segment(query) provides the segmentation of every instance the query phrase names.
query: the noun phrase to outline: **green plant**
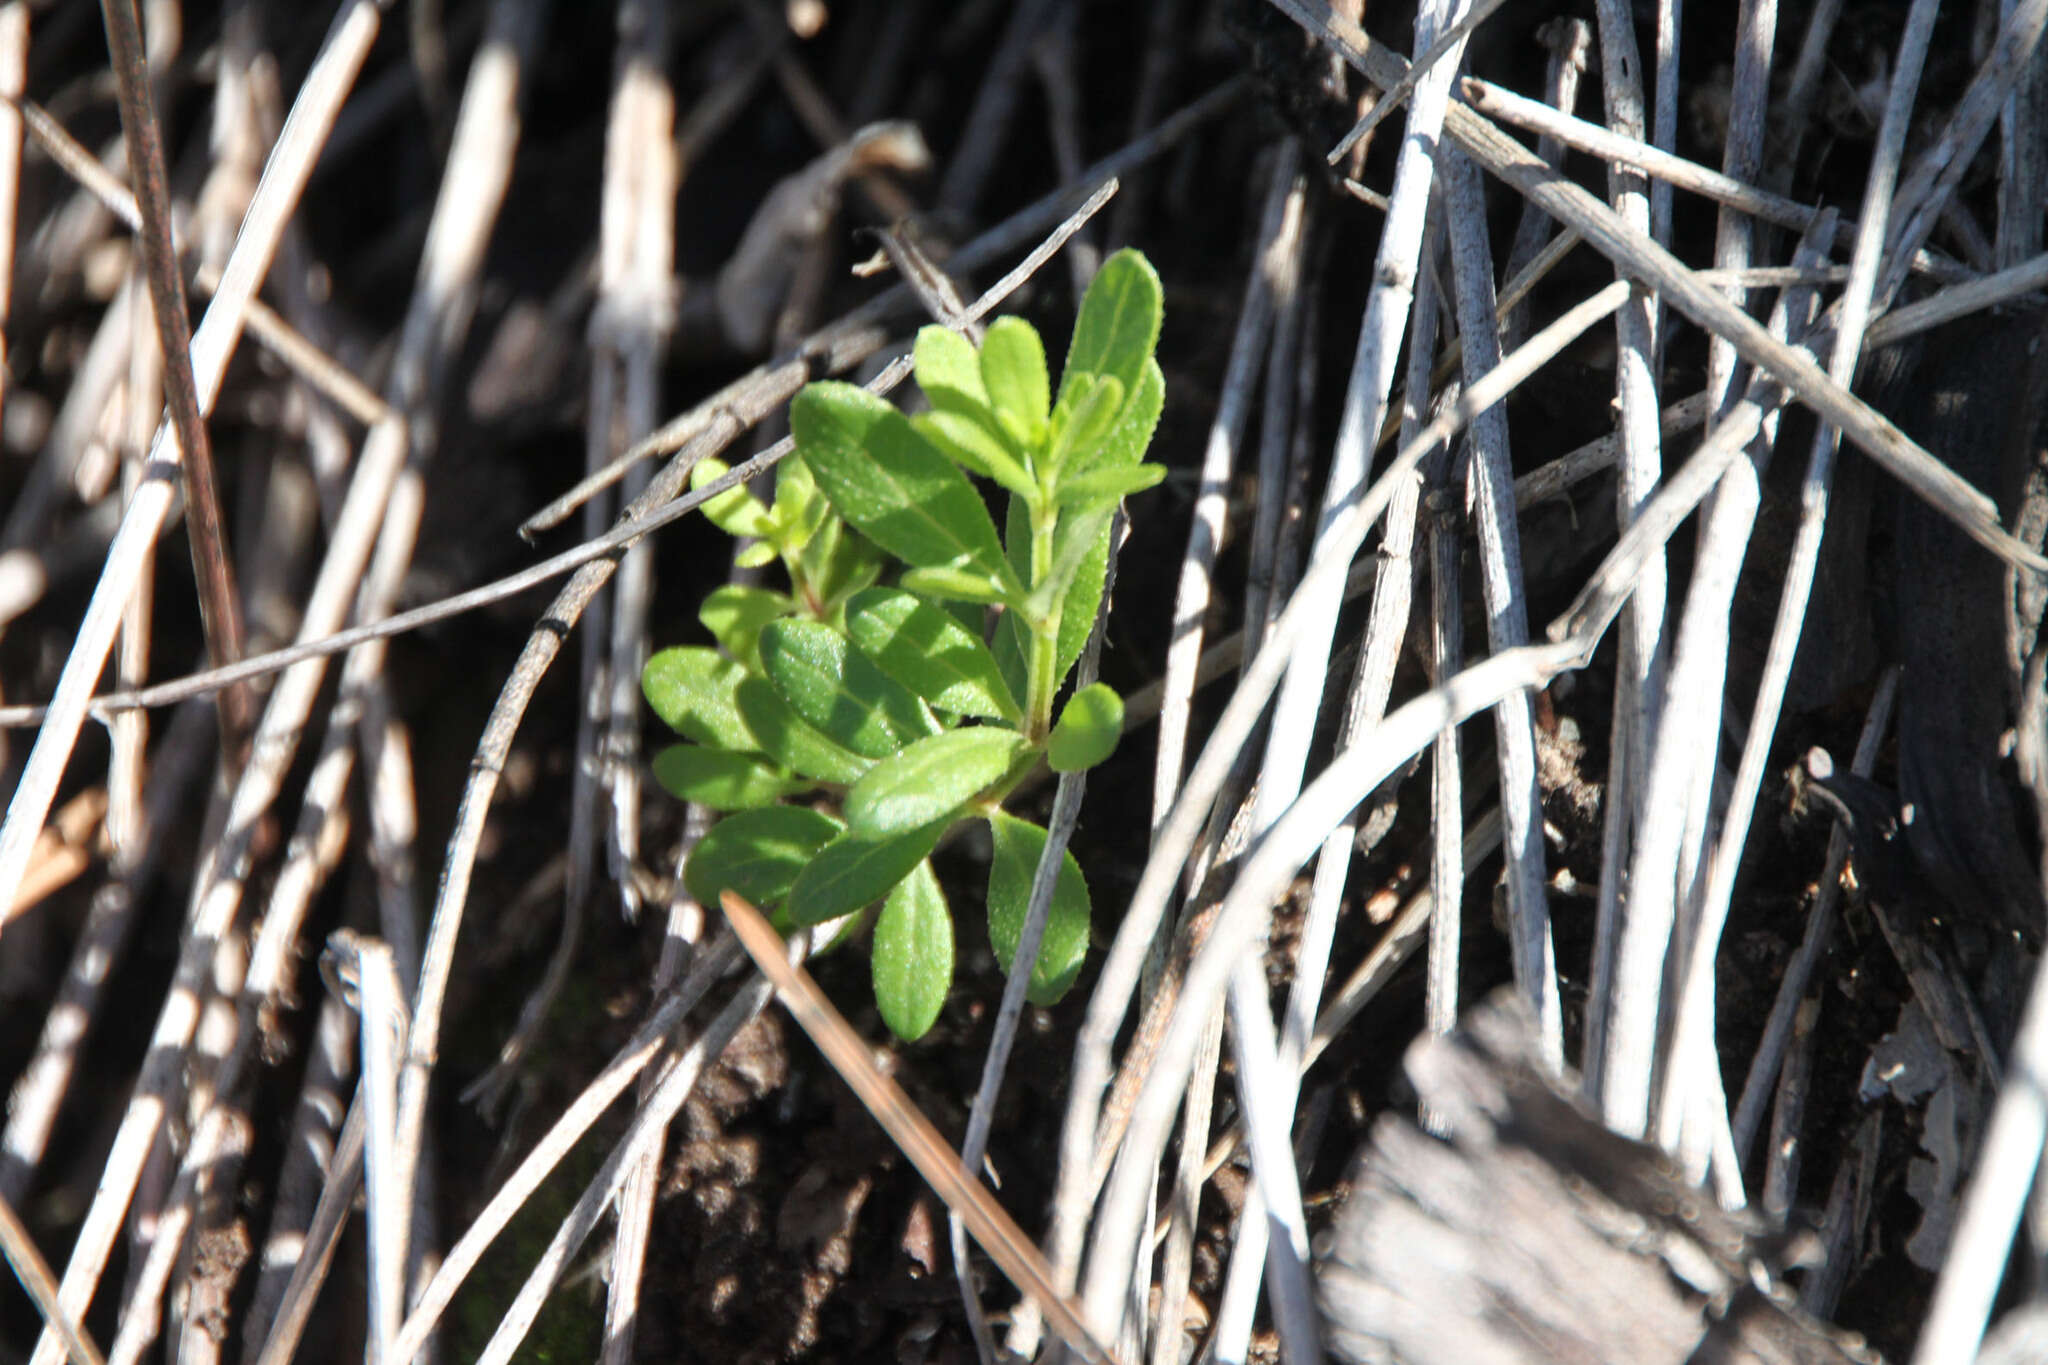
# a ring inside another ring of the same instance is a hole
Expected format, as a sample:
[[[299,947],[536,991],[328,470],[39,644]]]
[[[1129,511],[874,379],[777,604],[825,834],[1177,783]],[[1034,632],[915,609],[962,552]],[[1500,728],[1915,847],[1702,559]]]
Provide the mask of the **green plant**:
[[[707,596],[699,616],[719,646],[667,648],[647,663],[642,686],[656,713],[686,740],[655,755],[653,770],[669,792],[727,814],[697,845],[683,869],[686,888],[707,905],[727,888],[774,912],[783,929],[840,921],[844,939],[878,901],[871,951],[875,998],[890,1029],[910,1040],[929,1029],[952,982],[953,920],[928,856],[956,823],[986,820],[994,843],[987,898],[991,942],[1006,967],[1015,953],[1046,831],[1003,810],[1003,802],[1042,762],[1061,772],[1090,767],[1108,757],[1122,728],[1122,700],[1099,682],[1055,702],[1084,645],[1104,589],[1111,517],[1120,499],[1158,483],[1164,469],[1143,459],[1163,403],[1163,378],[1153,354],[1162,317],[1159,280],[1144,256],[1126,249],[1106,261],[1085,295],[1054,402],[1041,339],[1022,318],[998,318],[979,347],[944,327],[926,326],[915,340],[914,370],[931,410],[911,417],[858,387],[830,381],[808,385],[789,409],[796,454],[781,465],[772,507],[736,488],[704,505],[708,518],[732,535],[751,538],[738,562],[762,567],[779,559],[790,590],[728,585]],[[1079,866],[1065,854],[1028,998],[1050,1004],[1074,982],[1088,947],[1090,900]],[[965,470],[1008,493],[1004,534]],[[726,471],[709,460],[694,475],[699,487]],[[991,639],[981,629],[988,608],[998,609]],[[893,587],[878,584],[899,563]]]

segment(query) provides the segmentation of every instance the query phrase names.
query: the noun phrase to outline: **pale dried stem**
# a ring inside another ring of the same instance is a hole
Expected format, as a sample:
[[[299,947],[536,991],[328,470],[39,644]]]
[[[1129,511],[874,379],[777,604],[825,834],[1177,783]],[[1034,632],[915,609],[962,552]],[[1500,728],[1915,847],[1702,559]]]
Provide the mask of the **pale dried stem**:
[[[343,1225],[351,1214],[362,1172],[366,1122],[360,1095],[349,1107],[327,1168],[327,1178],[302,1245],[256,1365],[288,1365],[296,1356],[320,1287],[330,1269]]]
[[[284,1160],[278,1175],[265,1238],[259,1253],[256,1284],[241,1325],[242,1359],[253,1364],[276,1319],[287,1286],[305,1258],[314,1212],[333,1162],[339,1132],[348,1102],[345,1080],[355,1066],[347,1009],[337,998],[326,996],[314,1012],[309,1061],[288,1129]]]
[[[1546,65],[1544,101],[1564,114],[1571,114],[1576,108],[1580,82],[1591,58],[1592,30],[1583,19],[1560,17],[1540,26],[1536,35],[1549,54]],[[1502,279],[1512,279],[1534,259],[1553,231],[1553,222],[1532,204],[1525,202],[1502,269]],[[1527,333],[1528,319],[1527,307],[1519,305],[1509,311],[1502,324],[1502,343],[1512,348]],[[1564,146],[1552,133],[1539,136],[1536,147],[1538,157],[1554,168],[1563,164]],[[1611,83],[1612,71],[1603,61],[1603,72]]]
[[[374,5],[357,4],[344,11],[307,80],[254,200],[222,284],[193,341],[192,355],[202,410],[211,405],[239,332],[245,303],[258,284],[323,139],[379,25]],[[150,472],[127,513],[59,684],[58,691],[0,832],[0,902],[10,899],[26,855],[83,721],[86,697],[106,658],[117,619],[139,571],[141,554],[151,547],[169,509],[176,470],[175,448],[166,431],[159,431]],[[190,1037],[196,1006],[191,994],[233,908],[204,895],[131,1109],[117,1143],[109,1174],[86,1220],[63,1286],[72,1313],[88,1303],[143,1158],[154,1140],[166,1085]],[[49,1365],[62,1347],[53,1334],[46,1334],[35,1359]],[[249,811],[244,809],[233,842],[246,845]]]
[[[1616,695],[1611,719],[1608,781],[1602,798],[1602,874],[1596,898],[1595,932],[1584,1056],[1594,1059],[1605,1054],[1615,948],[1635,817],[1634,788],[1638,770],[1651,748],[1660,718],[1665,667],[1665,568],[1660,556],[1647,557],[1619,644]],[[1657,385],[1661,311],[1655,297],[1637,289],[1617,316],[1617,398],[1621,415],[1616,500],[1617,526],[1624,529],[1633,521],[1661,478],[1662,457]],[[1598,10],[1602,49],[1604,105],[1615,133],[1641,139],[1645,120],[1633,14],[1613,0],[1601,0]],[[1654,199],[1641,173],[1614,162],[1609,167],[1609,193],[1620,216],[1636,232],[1652,231]],[[1601,1068],[1588,1065],[1583,1079],[1589,1098],[1598,1103]],[[1702,420],[1714,403],[1704,391],[1697,406]]]
[[[1912,169],[1900,183],[1892,207],[1881,271],[1874,292],[1877,310],[1885,309],[1899,292],[1918,249],[1950,204],[1978,149],[2021,76],[2030,69],[2048,21],[2048,0],[2021,0],[2004,19],[1996,42],[1956,105],[1935,142],[1922,151]]]
[[[115,718],[109,725],[110,749],[108,771],[108,828],[117,848],[135,836],[143,818],[142,796],[149,725],[146,719]],[[123,443],[122,479],[124,508],[141,483],[143,461],[158,411],[162,351],[154,345],[138,344],[131,347],[127,383],[127,429]],[[124,688],[143,685],[149,674],[153,625],[155,555],[152,550],[142,566],[135,591],[123,613],[115,670],[117,683]],[[137,293],[129,293],[136,306],[145,306]]]
[[[513,1357],[565,1267],[611,1203],[628,1174],[643,1167],[648,1151],[657,1150],[670,1122],[688,1098],[705,1066],[720,1055],[740,1030],[765,1008],[773,992],[766,981],[757,977],[747,980],[733,997],[676,1058],[636,1114],[632,1124],[557,1231],[478,1358],[479,1365],[506,1365]],[[808,947],[801,935],[790,943],[791,954],[799,960]]]
[[[8,1200],[0,1198],[0,1247],[17,1280],[27,1292],[50,1330],[58,1333],[74,1365],[103,1365],[104,1359],[80,1323],[60,1306],[55,1276],[35,1245],[33,1237]]]
[[[658,1001],[650,1015],[609,1064],[574,1099],[499,1188],[451,1248],[417,1300],[399,1334],[389,1364],[413,1360],[457,1290],[498,1235],[595,1122],[661,1054],[688,1013],[723,975],[742,959],[737,942],[727,938],[697,956],[682,984]]]
[[[25,90],[30,30],[30,6],[27,0],[9,0],[0,7],[0,410],[4,410],[7,379],[12,361],[5,338],[13,322],[13,293],[23,142],[21,118],[14,106]]]
[[[121,612],[139,574],[141,557],[152,545],[170,507],[177,468],[176,449],[167,430],[160,430],[152,452],[149,475],[124,518],[58,684],[57,698],[39,734],[0,830],[0,903],[10,902],[82,723],[90,690],[104,665]],[[343,11],[297,102],[256,197],[220,289],[208,309],[192,344],[193,367],[202,410],[211,406],[242,327],[247,302],[258,285],[332,118],[364,57],[379,21],[375,6],[363,0]]]
[[[1697,1082],[1696,1068],[1713,1065],[1709,1019],[1713,966],[1734,889],[1734,883],[1808,610],[1810,592],[1818,566],[1838,437],[1825,425],[1815,433],[1802,485],[1800,525],[1787,564],[1776,618],[1728,806],[1711,853],[1704,895],[1683,964],[1663,1099],[1660,1137],[1674,1132],[1689,1102],[1686,1090]],[[1930,0],[1917,0],[1907,18],[1894,66],[1895,74],[1868,171],[1850,279],[1838,301],[1830,375],[1846,386],[1856,373],[1881,264],[1877,243],[1886,239],[1894,189],[1937,8]]]
[[[1824,209],[1787,199],[1638,140],[1623,137],[1600,126],[1564,116],[1544,103],[1469,77],[1459,87],[1469,114],[1489,116],[1516,128],[1557,137],[1568,146],[1608,164],[1631,166],[1650,178],[1653,209],[1657,195],[1679,188],[1759,221],[1800,233],[1810,230]],[[1967,282],[1976,273],[1953,261],[1922,250],[1909,258],[1909,268],[1947,284]],[[1837,250],[1853,249],[1852,227],[1837,225],[1831,244]],[[1653,228],[1652,237],[1664,240]]]
[[[1388,470],[1337,518],[1321,540],[1309,570],[1216,725],[1160,834],[1107,957],[1077,1040],[1063,1140],[1060,1193],[1054,1216],[1082,1225],[1093,1200],[1094,1139],[1103,1089],[1109,1078],[1109,1048],[1122,1022],[1145,950],[1192,845],[1223,782],[1290,661],[1299,657],[1293,638],[1317,603],[1341,586],[1350,559],[1400,483],[1411,478],[1419,462],[1484,407],[1512,389],[1572,339],[1620,305],[1622,287],[1613,286],[1546,327],[1436,419],[1390,462]],[[1128,1247],[1111,1254],[1108,1263],[1128,1268]]]
[[[1383,720],[1409,627],[1415,578],[1413,547],[1421,488],[1420,480],[1403,480],[1389,505],[1376,561],[1370,616],[1346,700],[1340,745]],[[1290,1116],[1298,1087],[1298,1059],[1304,1050],[1325,976],[1330,943],[1354,851],[1356,813],[1348,813],[1329,830],[1317,860],[1288,998],[1281,1061],[1296,1072],[1296,1083],[1283,1088]],[[1213,1336],[1217,1358],[1233,1363],[1245,1359],[1269,1247],[1264,1196],[1255,1189],[1246,1195]],[[1433,213],[1421,254],[1407,354],[1407,368],[1399,428],[1404,443],[1415,439],[1425,419],[1442,311],[1442,213]]]
[[[2048,1128],[2048,975],[2037,969],[2011,1051],[2005,1079],[1983,1139],[1913,1358],[1913,1365],[1966,1365],[1975,1359],[2026,1200],[2040,1164]]]
[[[17,1203],[28,1195],[88,1039],[108,1001],[107,987],[134,927],[138,911],[169,845],[155,834],[169,827],[190,801],[190,788],[202,777],[201,762],[212,743],[211,707],[189,706],[178,712],[160,743],[144,798],[145,819],[116,851],[109,881],[95,892],[58,993],[45,1016],[35,1052],[8,1093],[6,1129],[0,1135],[0,1197]]]
[[[1210,604],[1212,571],[1224,537],[1229,490],[1262,354],[1271,325],[1278,280],[1298,273],[1301,217],[1306,187],[1298,168],[1299,152],[1291,137],[1275,145],[1258,240],[1203,457],[1176,594],[1165,669],[1153,785],[1152,824],[1155,829],[1164,816],[1180,781],[1196,670],[1204,642],[1202,623]]]
[[[663,58],[650,50],[630,63],[619,93],[619,157],[631,161],[630,184],[621,187],[621,229],[629,233],[629,260],[606,269],[601,253],[599,317],[608,321],[609,335],[601,337],[600,353],[615,356],[619,368],[621,432],[627,441],[636,440],[656,425],[661,359],[674,324],[669,289],[673,276],[676,187],[674,164],[665,154],[673,141],[674,97],[662,72]],[[640,759],[640,672],[649,651],[647,621],[653,590],[652,546],[644,544],[628,551],[619,571],[610,645],[610,693],[601,762],[610,790],[609,868],[627,914],[638,914],[639,902],[629,870],[639,855]],[[641,490],[629,475],[623,494],[630,500]]]
[[[372,423],[384,414],[384,405],[374,392],[260,300],[251,298],[247,305],[247,328],[259,343],[288,364],[300,377],[363,424]],[[132,195],[91,153],[77,143],[47,111],[32,103],[11,101],[0,95],[0,111],[19,109],[30,135],[43,150],[97,200],[132,230],[140,226],[140,215]],[[221,273],[208,264],[200,266],[193,282],[202,293],[212,294],[220,287]]]
[[[1603,1119],[1616,1131],[1636,1136],[1653,1131],[1651,1105],[1658,1081],[1659,1021],[1667,956],[1682,947],[1680,912],[1692,896],[1681,867],[1691,802],[1702,780],[1712,781],[1718,746],[1730,603],[1760,496],[1760,472],[1770,455],[1769,426],[1784,397],[1782,389],[1758,375],[1695,457],[1641,508],[1609,565],[1636,564],[1657,550],[1674,525],[1668,518],[1689,500],[1709,499],[1695,568],[1674,646],[1665,707],[1652,753],[1635,756],[1647,765],[1627,881],[1628,911],[1616,941],[1609,1024],[1600,1085]],[[1802,301],[1782,296],[1772,315],[1773,332],[1804,333],[1812,291]]]
[[[1254,849],[1190,969],[1172,1023],[1144,1085],[1094,1227],[1084,1301],[1090,1321],[1101,1327],[1121,1320],[1121,1292],[1146,1191],[1206,1019],[1240,963],[1255,950],[1270,908],[1303,860],[1319,846],[1332,818],[1355,804],[1443,729],[1495,704],[1506,693],[1541,685],[1566,668],[1578,666],[1583,642],[1526,647],[1487,660],[1397,710],[1362,743],[1341,752]],[[1310,577],[1329,566],[1320,554]]]
[[[1331,543],[1343,539],[1343,520],[1365,486],[1371,446],[1386,413],[1402,334],[1407,330],[1435,168],[1434,145],[1463,46],[1456,38],[1437,53],[1429,46],[1458,19],[1461,5],[1440,2],[1422,7],[1414,36],[1425,58],[1418,70],[1373,274],[1319,516],[1314,553],[1319,560]],[[1287,613],[1305,623],[1286,652],[1289,662],[1270,724],[1257,781],[1253,826],[1263,832],[1299,793],[1324,688],[1342,594],[1332,576],[1311,576],[1298,585]],[[1083,1147],[1093,1135],[1101,1081],[1084,1067],[1079,1048],[1063,1139],[1060,1183],[1049,1242],[1064,1286],[1077,1271],[1087,1218],[1081,1189],[1096,1161]],[[1234,1045],[1258,1060],[1257,1038],[1273,1030],[1269,1014],[1259,1024],[1241,1016],[1245,1010],[1267,1010],[1248,969],[1232,987],[1228,1001]],[[1258,1169],[1263,1198],[1275,1216],[1299,1218],[1299,1188],[1273,1188],[1290,1163],[1268,1140]],[[1113,1337],[1122,1309],[1112,1312],[1102,1285],[1114,1274],[1097,1251],[1091,1258],[1090,1311],[1098,1329]],[[1275,1247],[1276,1307],[1292,1319],[1298,1287],[1290,1282],[1288,1247]],[[1089,1011],[1092,1023],[1100,1000],[1113,999],[1120,1019],[1131,986],[1105,969]],[[1173,820],[1155,820],[1154,863],[1168,844]],[[1257,1238],[1264,1224],[1252,1223],[1239,1236]],[[1289,1337],[1296,1350],[1302,1326],[1294,1319]],[[1143,917],[1156,924],[1157,911]]]
[[[1545,882],[1542,805],[1537,779],[1533,709],[1526,694],[1504,698],[1494,716],[1503,817],[1510,943],[1516,981],[1531,1004],[1543,1057],[1555,1071],[1563,1066],[1562,1020]],[[1470,500],[1475,507],[1489,650],[1497,656],[1526,644],[1529,636],[1505,408],[1497,404],[1475,415],[1470,432]],[[1500,363],[1491,254],[1486,238],[1483,189],[1476,166],[1460,154],[1449,157],[1444,187],[1460,329],[1465,346],[1465,382],[1469,388]]]

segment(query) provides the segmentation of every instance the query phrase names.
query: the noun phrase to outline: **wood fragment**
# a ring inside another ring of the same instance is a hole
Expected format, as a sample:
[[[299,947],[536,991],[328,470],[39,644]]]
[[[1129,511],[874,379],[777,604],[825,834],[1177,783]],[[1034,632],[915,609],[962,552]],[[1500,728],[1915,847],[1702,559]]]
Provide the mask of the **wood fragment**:
[[[1383,1117],[1353,1166],[1350,1201],[1320,1247],[1319,1295],[1333,1355],[1357,1363],[1532,1365],[1565,1360],[1742,1365],[1866,1365],[1878,1359],[1860,1340],[1816,1320],[1799,1308],[1779,1282],[1790,1249],[1749,1216],[1724,1213],[1655,1149],[1608,1132],[1547,1076],[1531,1023],[1519,1001],[1501,992],[1469,1014],[1459,1032],[1417,1043],[1405,1064],[1423,1104],[1446,1119],[1449,1141],[1432,1140],[1403,1117]]]

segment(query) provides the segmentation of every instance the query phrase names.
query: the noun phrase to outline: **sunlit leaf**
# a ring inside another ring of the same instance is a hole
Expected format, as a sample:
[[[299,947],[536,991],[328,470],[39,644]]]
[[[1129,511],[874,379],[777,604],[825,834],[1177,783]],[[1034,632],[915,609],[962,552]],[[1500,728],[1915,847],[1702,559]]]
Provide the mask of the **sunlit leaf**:
[[[727,584],[708,593],[698,611],[699,619],[728,654],[750,668],[758,668],[757,644],[759,632],[766,623],[788,614],[795,606],[786,594],[755,586]]]
[[[901,578],[904,588],[935,598],[987,605],[1005,605],[1021,599],[1002,579],[977,571],[966,571],[947,568],[910,569]]]
[[[864,757],[881,758],[893,754],[912,741],[939,732],[936,722],[914,694],[895,682],[852,646],[843,634],[820,621],[784,620],[772,623],[761,632],[760,646],[763,669],[775,689],[799,716],[835,742]]]
[[[913,347],[913,359],[916,381],[934,409],[972,414],[988,414],[990,401],[981,376],[979,357],[973,343],[959,333],[938,324],[929,324],[919,330]]]
[[[653,757],[652,770],[665,790],[683,800],[692,801],[716,811],[736,811],[771,805],[782,798],[812,789],[814,782],[788,777],[754,756],[689,744],[667,746]]]
[[[720,893],[729,888],[760,908],[779,904],[815,853],[841,832],[838,820],[801,806],[774,806],[736,813],[717,822],[693,848],[684,862],[683,879],[686,890],[702,905],[716,907]]]
[[[797,773],[821,781],[845,784],[853,783],[868,770],[872,762],[840,746],[802,720],[773,687],[760,677],[745,677],[734,691],[734,703],[759,749],[775,761]]]
[[[1028,909],[1032,880],[1049,836],[1043,828],[998,811],[990,819],[993,847],[987,901],[991,944],[1007,972],[1019,945]],[[1089,941],[1090,903],[1086,883],[1071,853],[1063,851],[1040,951],[1032,970],[1026,997],[1039,1006],[1056,1003],[1072,985],[1084,963]]]
[[[786,553],[804,549],[832,515],[831,505],[817,487],[814,476],[803,461],[785,459],[776,466],[775,502],[770,515],[776,526],[775,539]]]
[[[741,483],[709,499],[700,506],[701,513],[718,528],[735,537],[761,536],[768,533],[770,522],[768,509]],[[693,491],[700,490],[731,471],[723,461],[708,457],[699,461],[691,471],[690,486]]]
[[[1091,453],[1081,452],[1071,467],[1062,471],[1062,480],[1085,475],[1091,470],[1136,465],[1145,453],[1163,406],[1164,379],[1155,361],[1145,361],[1137,390],[1125,403],[1124,410],[1112,432]],[[1059,639],[1057,676],[1063,680],[1082,651],[1100,601],[1107,570],[1109,528],[1105,525],[1088,533],[1085,552],[1080,558],[1062,610]],[[1067,540],[1078,532],[1062,516],[1062,526],[1055,538],[1055,559],[1068,553]]]
[[[685,646],[661,650],[651,657],[643,670],[642,689],[654,711],[669,727],[686,738],[708,746],[745,752],[759,747],[736,707],[735,692],[746,674],[741,666],[708,647]]]
[[[1044,444],[1050,405],[1050,388],[1044,347],[1034,327],[1021,317],[1008,316],[997,319],[987,330],[980,351],[980,368],[989,403],[999,422],[1025,451],[1038,451]]]
[[[829,614],[833,605],[851,593],[874,582],[880,575],[882,562],[879,552],[834,515],[829,517],[805,547],[800,557],[801,569],[810,592],[816,596],[824,610]]]
[[[1067,772],[1084,770],[1102,762],[1114,751],[1122,731],[1124,708],[1121,698],[1106,685],[1099,682],[1077,691],[1069,700],[1047,740],[1047,759],[1054,771]]]
[[[1163,317],[1161,285],[1156,271],[1141,253],[1126,247],[1105,260],[1085,292],[1066,359],[1059,397],[1062,409],[1081,397],[1083,376],[1114,376],[1128,396],[1136,393],[1145,364],[1153,358]]]
[[[1013,721],[1021,720],[1020,709],[986,645],[949,612],[904,590],[871,588],[856,594],[848,603],[846,622],[851,641],[888,675],[939,709],[958,714]]]
[[[928,443],[893,406],[853,385],[826,381],[808,385],[791,404],[790,422],[798,451],[839,513],[872,541],[913,566],[979,570],[994,578],[1006,571],[995,529],[979,494],[955,466]]]
[[[1163,480],[1167,472],[1164,466],[1154,463],[1099,467],[1077,477],[1061,480],[1056,502],[1064,509],[1092,507],[1115,503],[1127,497],[1149,489]]]
[[[1122,408],[1124,393],[1121,383],[1114,376],[1098,376],[1091,380],[1069,412],[1063,413],[1057,425],[1057,432],[1047,464],[1051,469],[1059,470],[1078,453],[1085,459],[1110,432]]]
[[[1008,490],[1035,497],[1038,489],[1029,474],[1014,456],[1004,438],[989,427],[982,418],[955,411],[936,410],[911,418],[913,428],[945,456],[972,472],[991,479]]]
[[[912,1042],[928,1031],[940,1012],[952,980],[955,954],[952,922],[947,902],[929,860],[924,860],[890,892],[877,919],[871,949],[871,974],[876,1001],[885,1024],[900,1038]]]
[[[964,803],[1003,777],[1027,746],[1018,732],[1001,727],[981,726],[949,731],[918,741],[892,757],[881,760],[848,791],[844,810],[851,831],[864,838],[879,838],[895,835],[959,813]]]
[[[889,839],[871,841],[846,832],[819,850],[790,887],[786,906],[793,923],[804,925],[821,923],[859,910],[883,897],[933,850],[947,822],[936,823]]]

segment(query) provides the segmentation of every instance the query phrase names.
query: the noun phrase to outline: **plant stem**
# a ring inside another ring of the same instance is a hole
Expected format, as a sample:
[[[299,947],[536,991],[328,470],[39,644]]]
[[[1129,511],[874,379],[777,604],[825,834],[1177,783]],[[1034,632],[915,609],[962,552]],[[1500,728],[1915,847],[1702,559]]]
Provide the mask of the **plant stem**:
[[[1058,639],[1063,602],[1055,600],[1044,619],[1025,623],[1029,638],[1025,736],[1035,744],[1045,739],[1051,727],[1054,696],[1057,690]],[[1036,505],[1030,508],[1031,543],[1030,588],[1035,593],[1052,570],[1057,511],[1049,502],[1042,513]]]

